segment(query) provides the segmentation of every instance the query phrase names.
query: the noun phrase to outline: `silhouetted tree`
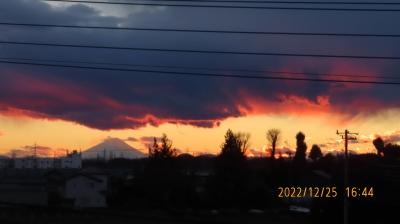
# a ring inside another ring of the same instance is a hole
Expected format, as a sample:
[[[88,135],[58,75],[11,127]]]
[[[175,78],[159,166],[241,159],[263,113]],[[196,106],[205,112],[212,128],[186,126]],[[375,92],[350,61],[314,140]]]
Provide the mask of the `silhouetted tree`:
[[[161,144],[160,146],[156,138],[154,138],[153,145],[149,147],[149,158],[152,159],[170,159],[176,157],[177,155],[176,149],[172,147],[172,141],[168,138],[166,134],[163,134],[160,140]]]
[[[373,144],[377,150],[377,154],[380,156],[383,156],[383,152],[385,148],[384,141],[383,142],[382,138],[378,137],[377,138],[373,140]]]
[[[242,199],[246,198],[244,196],[247,172],[246,159],[247,161],[246,151],[249,146],[249,141],[250,135],[243,133],[234,133],[229,129],[225,135],[225,140],[221,147],[221,151],[216,160],[216,170],[214,182],[214,200],[217,200],[220,205],[225,206],[240,206]]]
[[[305,142],[305,135],[301,132],[299,132],[296,136],[296,143],[297,147],[296,148],[296,152],[293,160],[298,163],[305,163],[306,159],[306,155],[307,145]]]
[[[245,155],[247,150],[249,146],[249,140],[250,136],[249,134],[241,133],[240,132],[235,134],[229,129],[226,134],[225,137],[225,141],[221,147],[221,151],[219,155],[220,158],[232,158],[236,157],[237,158],[241,158],[241,159],[246,157]]]
[[[249,141],[250,135],[242,133],[234,133],[229,129],[225,135],[225,140],[221,148],[221,151],[217,158],[217,172],[230,173],[234,173],[239,172],[245,164],[246,158],[246,152],[249,145]]]
[[[322,153],[322,152],[319,146],[315,144],[314,144],[311,149],[309,154],[309,158],[313,160],[314,162],[316,161],[323,156]]]
[[[172,141],[168,137],[164,133],[159,141],[154,137],[153,145],[149,146],[149,156],[148,161],[145,172],[143,186],[143,190],[146,194],[145,197],[150,206],[162,207],[166,207],[173,203],[173,192],[179,187],[178,184],[180,181],[181,176],[179,172],[177,160],[177,154],[176,149],[172,147]]]
[[[304,172],[304,171],[306,164],[306,154],[307,146],[305,142],[305,135],[301,132],[299,132],[296,136],[296,140],[297,140],[296,144],[297,144],[295,155],[293,159],[292,166],[292,170],[294,177],[294,181],[298,183],[299,179]]]
[[[271,154],[271,160],[274,160],[275,158],[275,156],[276,146],[280,139],[280,137],[281,131],[278,129],[269,129],[266,134],[266,137],[268,141],[271,145],[272,149]]]
[[[395,158],[400,157],[400,147],[399,145],[390,143],[385,145],[384,140],[383,142],[382,138],[379,137],[375,139],[374,138],[373,143],[374,145],[377,150],[377,154],[380,156],[384,156],[386,158]]]

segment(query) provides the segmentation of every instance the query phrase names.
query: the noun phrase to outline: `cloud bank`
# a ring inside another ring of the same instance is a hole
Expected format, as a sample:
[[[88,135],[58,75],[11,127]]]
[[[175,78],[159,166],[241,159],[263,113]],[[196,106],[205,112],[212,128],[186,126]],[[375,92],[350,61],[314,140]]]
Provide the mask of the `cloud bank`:
[[[135,129],[150,125],[157,126],[168,123],[208,128],[218,126],[224,119],[255,114],[292,114],[309,115],[328,114],[348,118],[379,113],[385,109],[400,108],[399,87],[387,86],[329,83],[277,81],[260,81],[236,79],[167,76],[154,73],[124,72],[8,65],[2,64],[0,68],[0,113],[11,116],[26,116],[43,119],[58,119],[78,123],[92,128],[104,130],[117,129]],[[191,24],[201,28],[227,29],[235,23],[237,29],[248,30],[250,22],[259,17],[265,18],[265,24],[256,24],[254,29],[287,30],[309,27],[316,30],[325,30],[328,23],[332,29],[349,29],[356,25],[362,32],[370,32],[372,18],[364,17],[362,21],[347,20],[353,15],[346,15],[339,18],[327,15],[283,14],[249,14],[230,12],[226,15],[212,11],[206,19],[198,11],[190,12],[177,9],[153,10],[135,10],[120,17],[83,4],[72,4],[68,6],[54,8],[43,2],[17,0],[1,2],[0,7],[5,10],[0,16],[1,21],[46,23],[79,25],[163,27],[187,27]],[[391,41],[374,43],[370,40],[334,39],[294,37],[222,36],[207,34],[135,32],[95,30],[79,30],[1,26],[0,40],[6,40],[61,43],[86,43],[101,45],[150,47],[189,49],[210,49],[244,51],[307,52],[342,54],[394,54],[400,50],[398,45]],[[399,67],[395,63],[383,61],[374,62],[368,61],[329,59],[309,59],[278,57],[261,57],[230,55],[176,54],[163,53],[41,47],[23,47],[11,45],[2,45],[1,52],[2,57],[16,57],[89,61],[115,63],[226,68],[244,68],[265,71],[263,75],[270,75],[267,70],[358,75],[357,74],[371,75],[398,71]],[[373,32],[384,32],[400,24],[389,15],[378,18],[378,22],[386,24]],[[190,21],[181,21],[176,15],[190,17]],[[315,78],[344,78],[321,75]],[[296,18],[300,26],[287,18]],[[225,71],[224,73],[237,74],[242,73]],[[218,28],[213,21],[220,21]],[[342,19],[347,21],[343,28]]]

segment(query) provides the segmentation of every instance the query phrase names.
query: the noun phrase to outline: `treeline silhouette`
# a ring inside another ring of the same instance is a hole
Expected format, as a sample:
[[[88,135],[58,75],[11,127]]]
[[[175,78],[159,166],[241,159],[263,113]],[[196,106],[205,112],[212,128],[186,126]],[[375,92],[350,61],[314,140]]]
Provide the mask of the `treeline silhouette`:
[[[342,155],[334,155],[330,152],[324,156],[319,145],[313,145],[308,153],[305,133],[299,132],[296,136],[296,151],[293,158],[291,156],[275,158],[276,146],[280,138],[281,131],[277,129],[267,131],[266,138],[272,147],[270,157],[258,157],[250,158],[246,156],[250,143],[250,135],[242,132],[235,133],[231,130],[227,131],[219,153],[215,156],[205,155],[195,157],[189,154],[178,154],[171,141],[165,134],[158,140],[154,137],[154,142],[149,148],[149,155],[148,159],[131,160],[117,159],[98,165],[110,168],[124,168],[130,170],[129,178],[115,177],[111,180],[111,192],[108,197],[109,206],[119,210],[151,210],[155,209],[189,211],[247,211],[252,210],[273,211],[284,214],[291,213],[291,207],[296,206],[309,208],[311,212],[304,214],[315,223],[335,223],[342,222],[344,186],[344,159]],[[368,187],[374,187],[374,195],[369,198],[358,197],[349,199],[350,222],[381,223],[389,222],[399,208],[400,170],[400,146],[395,144],[385,144],[382,138],[378,137],[372,142],[377,150],[376,154],[349,155],[349,185],[359,188]],[[277,187],[293,187],[321,187],[335,186],[338,190],[338,196],[334,198],[278,198]]]

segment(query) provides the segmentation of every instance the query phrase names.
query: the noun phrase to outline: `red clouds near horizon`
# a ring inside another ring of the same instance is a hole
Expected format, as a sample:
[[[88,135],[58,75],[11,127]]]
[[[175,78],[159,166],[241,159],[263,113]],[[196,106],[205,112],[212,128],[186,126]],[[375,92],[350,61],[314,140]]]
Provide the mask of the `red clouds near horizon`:
[[[94,79],[88,84],[84,84],[67,76],[49,75],[38,75],[27,73],[22,74],[14,71],[0,74],[0,113],[9,116],[25,116],[37,118],[66,120],[93,128],[105,130],[114,129],[134,129],[149,125],[157,126],[166,123],[189,125],[200,127],[211,127],[218,126],[222,120],[231,117],[236,117],[255,114],[298,114],[302,115],[333,114],[346,117],[361,113],[378,112],[383,109],[400,106],[396,100],[389,100],[369,91],[375,86],[354,84],[266,81],[242,85],[242,80],[233,79],[227,80],[212,80],[210,88],[189,90],[185,87],[186,83],[167,83],[168,89],[165,84],[151,83],[136,83],[138,79],[126,80],[113,80],[114,84],[105,83]],[[332,70],[336,73],[344,73],[341,69],[351,72],[367,73],[366,69],[356,69],[346,64]],[[130,80],[133,84],[120,87],[114,83],[121,84]],[[206,79],[202,79],[200,84],[208,84]],[[188,83],[193,86],[198,83]]]

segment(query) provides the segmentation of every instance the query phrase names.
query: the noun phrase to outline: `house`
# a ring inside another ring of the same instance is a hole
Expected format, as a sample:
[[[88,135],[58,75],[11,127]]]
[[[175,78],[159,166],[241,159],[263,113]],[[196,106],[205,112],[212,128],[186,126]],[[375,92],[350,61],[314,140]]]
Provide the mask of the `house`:
[[[63,197],[67,200],[72,201],[73,207],[82,208],[92,208],[107,207],[106,196],[107,189],[108,183],[106,175],[100,173],[96,174],[83,173],[81,172],[67,178],[65,181],[63,192]]]
[[[87,170],[79,171],[68,169],[61,169],[57,170],[54,170],[47,172],[46,177],[48,184],[48,190],[50,197],[49,203],[55,206],[59,206],[81,208],[98,208],[107,207],[106,196],[108,188],[108,175],[97,170]]]

